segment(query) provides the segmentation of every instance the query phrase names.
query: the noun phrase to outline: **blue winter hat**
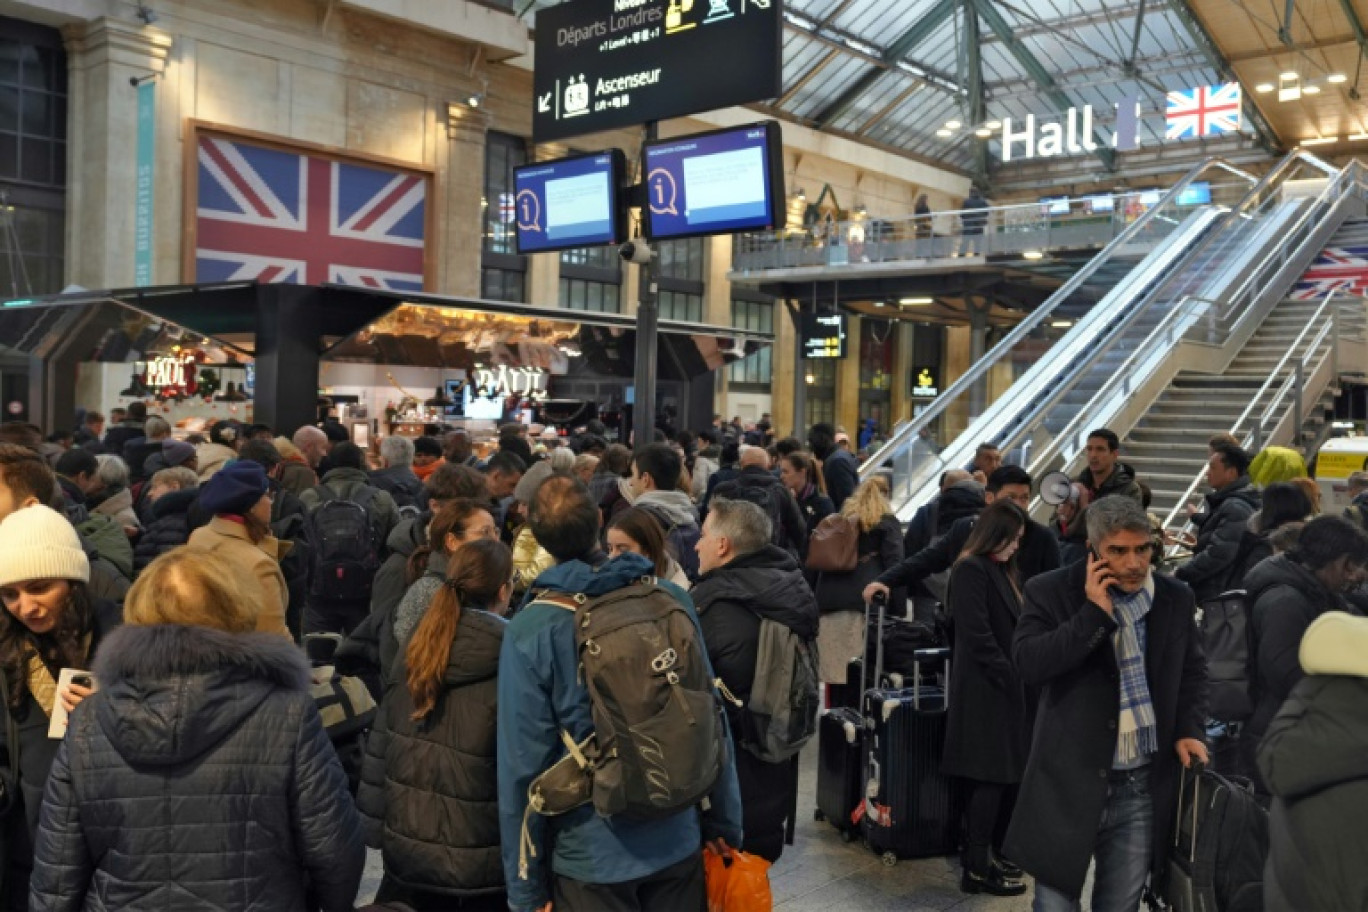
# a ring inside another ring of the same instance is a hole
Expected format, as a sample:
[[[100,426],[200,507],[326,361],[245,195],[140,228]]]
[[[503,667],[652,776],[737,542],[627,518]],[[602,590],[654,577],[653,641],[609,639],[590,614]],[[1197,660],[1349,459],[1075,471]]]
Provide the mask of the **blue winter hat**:
[[[223,467],[201,486],[199,496],[200,505],[210,514],[246,515],[268,490],[269,482],[263,469],[258,463],[245,461],[234,461]]]

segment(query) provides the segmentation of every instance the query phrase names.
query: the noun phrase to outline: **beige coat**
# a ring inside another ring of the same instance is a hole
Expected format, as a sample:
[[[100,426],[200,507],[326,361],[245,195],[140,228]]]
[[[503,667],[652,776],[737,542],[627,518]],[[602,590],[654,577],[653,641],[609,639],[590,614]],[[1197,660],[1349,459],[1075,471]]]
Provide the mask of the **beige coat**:
[[[244,525],[217,515],[206,525],[192,533],[188,542],[189,547],[209,552],[235,571],[238,579],[254,579],[260,594],[257,600],[260,606],[256,629],[260,632],[274,632],[290,636],[285,617],[288,595],[287,585],[278,561],[290,548],[271,535],[258,544],[251,541]]]
[[[196,463],[198,467],[200,483],[206,482],[223,467],[225,463],[236,458],[237,454],[234,450],[221,444],[211,442],[196,446]]]

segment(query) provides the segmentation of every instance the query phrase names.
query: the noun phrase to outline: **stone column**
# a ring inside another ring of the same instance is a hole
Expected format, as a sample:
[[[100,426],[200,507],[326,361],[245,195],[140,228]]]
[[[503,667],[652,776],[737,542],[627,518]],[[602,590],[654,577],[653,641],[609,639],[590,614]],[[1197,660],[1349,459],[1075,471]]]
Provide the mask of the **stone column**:
[[[911,402],[909,391],[914,367],[913,360],[913,325],[906,321],[895,321],[894,363],[893,374],[891,381],[891,417],[889,433],[898,422],[911,418]]]
[[[775,337],[771,355],[771,410],[774,427],[779,436],[786,436],[790,431],[800,439],[804,439],[803,416],[797,413],[795,376],[799,369],[797,332],[785,301],[781,299],[775,302],[772,322]]]
[[[66,225],[66,281],[91,288],[131,287],[134,277],[134,212],[136,176],[138,92],[129,80],[163,73],[172,42],[171,35],[158,29],[107,17],[67,27],[64,32],[69,68],[67,221]],[[158,240],[180,234],[181,213],[167,203],[164,189],[182,178],[162,167],[153,175],[158,194],[153,227]],[[176,110],[172,100],[159,91],[159,111]],[[179,276],[155,274],[154,282],[178,281]],[[172,140],[165,130],[158,130],[159,145]]]
[[[486,109],[475,109],[450,101],[447,105],[447,136],[446,159],[439,174],[443,187],[441,193],[442,205],[436,214],[436,252],[438,263],[436,292],[454,295],[479,297],[481,282],[481,254],[483,247],[483,213],[481,203],[484,186],[486,137],[491,118]],[[533,276],[529,275],[528,295],[531,295]],[[497,200],[491,200],[489,205],[497,205]]]
[[[837,363],[835,423],[846,428],[854,445],[861,417],[859,413],[860,371],[860,356],[862,332],[862,317],[853,314],[848,318],[847,356]]]
[[[731,284],[727,278],[732,256],[732,237],[727,234],[706,239],[704,245],[704,294],[702,322],[717,326],[731,326]],[[723,413],[729,417],[733,414],[728,398],[730,370],[727,365],[714,372],[713,411]]]

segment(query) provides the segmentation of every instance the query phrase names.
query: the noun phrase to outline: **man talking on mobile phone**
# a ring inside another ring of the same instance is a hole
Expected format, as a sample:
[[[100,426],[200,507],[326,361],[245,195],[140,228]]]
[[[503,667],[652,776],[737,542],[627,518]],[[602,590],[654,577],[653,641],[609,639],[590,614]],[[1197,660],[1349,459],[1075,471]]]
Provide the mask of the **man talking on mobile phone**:
[[[1095,912],[1135,912],[1148,882],[1159,893],[1182,767],[1209,759],[1202,740],[1207,698],[1206,664],[1196,633],[1194,595],[1186,584],[1152,572],[1150,523],[1142,507],[1128,496],[1112,495],[1095,501],[1087,511],[1088,559],[1029,581],[1013,644],[1013,658],[1022,680],[1042,689],[1034,742],[1003,852],[1036,878],[1033,912],[1077,911],[1090,862],[1096,862],[1091,908]]]

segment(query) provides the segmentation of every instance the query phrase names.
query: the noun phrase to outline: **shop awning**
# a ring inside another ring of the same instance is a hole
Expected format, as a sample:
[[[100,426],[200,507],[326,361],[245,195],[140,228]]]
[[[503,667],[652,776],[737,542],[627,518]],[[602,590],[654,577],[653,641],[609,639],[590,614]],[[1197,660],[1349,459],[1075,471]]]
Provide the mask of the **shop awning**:
[[[467,370],[474,362],[528,364],[563,358],[579,359],[598,374],[632,376],[636,320],[632,315],[586,312],[444,295],[403,293],[341,285],[320,285],[317,324],[319,350],[324,360]],[[0,308],[0,345],[39,356],[60,341],[69,345],[78,326],[80,360],[136,361],[146,352],[166,349],[186,335],[220,348],[230,361],[255,354],[258,307],[270,307],[269,287],[250,282],[72,292],[4,303]],[[659,364],[663,379],[687,379],[736,361],[773,342],[772,333],[667,320],[660,320]]]

